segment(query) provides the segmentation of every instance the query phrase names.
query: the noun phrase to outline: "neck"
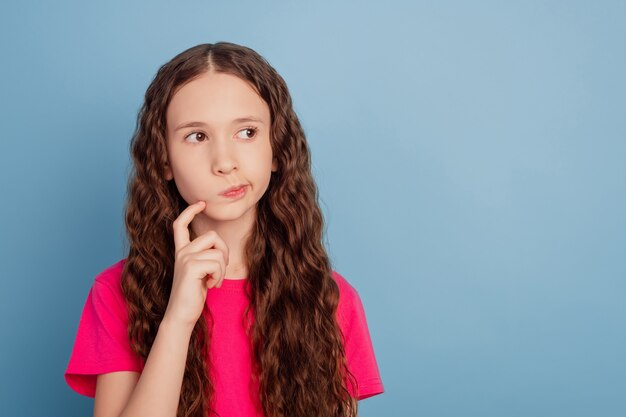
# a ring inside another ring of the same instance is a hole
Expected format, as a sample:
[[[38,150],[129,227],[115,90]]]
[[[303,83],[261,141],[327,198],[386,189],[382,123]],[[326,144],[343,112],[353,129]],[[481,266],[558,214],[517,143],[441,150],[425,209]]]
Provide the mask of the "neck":
[[[203,213],[199,213],[192,221],[190,225],[190,238],[193,242],[193,239],[212,230],[216,232],[225,243],[228,248],[228,265],[226,265],[226,270],[225,279],[240,279],[247,278],[248,271],[244,251],[244,246],[251,231],[254,226],[255,215],[254,210],[250,211],[237,219],[229,220],[219,220],[211,219]]]

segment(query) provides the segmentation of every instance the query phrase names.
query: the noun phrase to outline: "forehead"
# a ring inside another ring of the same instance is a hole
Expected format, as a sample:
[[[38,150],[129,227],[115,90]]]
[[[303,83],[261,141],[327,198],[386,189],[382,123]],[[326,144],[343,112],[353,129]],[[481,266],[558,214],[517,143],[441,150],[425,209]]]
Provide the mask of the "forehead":
[[[200,121],[212,126],[226,124],[239,117],[252,115],[268,123],[270,116],[269,108],[265,102],[248,82],[232,74],[211,72],[206,72],[181,87],[173,96],[167,109],[167,120],[168,130],[174,129],[178,124],[193,121]]]

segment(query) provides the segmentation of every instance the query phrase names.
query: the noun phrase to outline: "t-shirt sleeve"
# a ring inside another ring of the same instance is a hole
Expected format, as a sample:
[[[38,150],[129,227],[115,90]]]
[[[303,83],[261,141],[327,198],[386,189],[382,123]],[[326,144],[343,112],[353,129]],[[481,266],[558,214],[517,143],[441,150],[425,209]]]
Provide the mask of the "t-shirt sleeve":
[[[338,310],[338,319],[344,335],[344,346],[348,368],[356,379],[358,387],[356,395],[350,383],[346,381],[346,385],[352,396],[360,400],[383,393],[384,388],[376,359],[363,305],[358,292],[338,273],[334,272],[338,277],[338,282],[340,290],[340,302]]]
[[[87,296],[80,319],[73,348],[67,368],[64,375],[67,385],[79,394],[94,398],[95,394],[97,375],[117,371],[134,371],[141,372],[143,368],[143,360],[131,350],[127,335],[127,310],[118,280],[111,280],[109,274],[120,271],[110,269],[97,276]]]

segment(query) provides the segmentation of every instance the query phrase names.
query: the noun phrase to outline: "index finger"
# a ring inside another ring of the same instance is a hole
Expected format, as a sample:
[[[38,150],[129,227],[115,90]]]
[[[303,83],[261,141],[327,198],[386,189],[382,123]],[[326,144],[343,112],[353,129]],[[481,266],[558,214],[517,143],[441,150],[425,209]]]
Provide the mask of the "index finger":
[[[190,237],[188,227],[194,217],[205,208],[205,202],[201,200],[184,209],[173,223],[173,231],[175,247],[175,254],[180,249],[190,243]]]

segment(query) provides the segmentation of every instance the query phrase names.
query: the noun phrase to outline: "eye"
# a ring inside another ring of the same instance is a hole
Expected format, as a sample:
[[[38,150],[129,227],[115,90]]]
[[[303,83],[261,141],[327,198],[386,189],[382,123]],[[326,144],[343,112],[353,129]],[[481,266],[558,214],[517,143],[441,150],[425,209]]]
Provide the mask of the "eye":
[[[245,132],[249,135],[251,135],[252,136],[247,139],[250,139],[255,136],[258,130],[258,128],[254,127],[250,126],[252,127],[248,127],[241,130],[238,132]]]
[[[185,139],[192,137],[197,142],[202,142],[206,139],[206,135],[202,132],[192,132],[192,133],[186,136]],[[192,143],[194,142],[193,140]]]

